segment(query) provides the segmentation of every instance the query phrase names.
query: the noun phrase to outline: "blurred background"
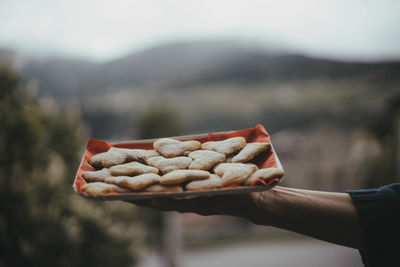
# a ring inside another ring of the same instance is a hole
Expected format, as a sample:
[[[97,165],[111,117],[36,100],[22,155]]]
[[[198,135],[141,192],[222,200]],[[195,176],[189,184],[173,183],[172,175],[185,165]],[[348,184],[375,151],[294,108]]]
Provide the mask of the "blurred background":
[[[162,213],[121,202],[95,202],[78,197],[71,188],[88,137],[114,141],[203,133],[248,128],[260,123],[267,129],[286,172],[282,185],[300,188],[342,192],[346,190],[374,187],[400,180],[400,1],[287,1],[97,1],[1,0],[0,8],[0,266],[222,266],[363,266],[356,250],[330,244],[274,228],[255,226],[243,220],[222,216],[203,217],[192,214]]]

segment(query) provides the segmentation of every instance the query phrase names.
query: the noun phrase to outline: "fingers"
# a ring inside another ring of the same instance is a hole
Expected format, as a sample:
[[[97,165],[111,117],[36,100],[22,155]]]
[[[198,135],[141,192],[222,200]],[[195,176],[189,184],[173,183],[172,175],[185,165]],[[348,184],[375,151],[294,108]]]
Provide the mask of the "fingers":
[[[177,211],[181,213],[191,212],[206,216],[207,215],[233,215],[238,216],[242,210],[247,208],[248,199],[248,195],[227,195],[223,196],[199,197],[187,199],[178,199],[164,198],[154,199],[152,203],[158,209],[165,211]]]
[[[191,212],[196,213],[201,215],[205,215],[224,214],[223,210],[225,205],[226,204],[230,205],[225,201],[221,199],[219,200],[215,197],[195,197],[197,198],[185,199],[159,198],[150,199],[144,200],[129,200],[130,203],[143,207],[147,207],[155,209],[162,211],[176,211],[182,213]],[[218,205],[215,204],[218,203]],[[218,207],[218,209],[215,208]]]
[[[186,212],[187,208],[186,210],[184,203],[181,203],[176,200],[168,198],[153,198],[155,199],[135,200],[128,200],[127,202],[134,204],[141,207],[146,207],[156,209],[162,211],[173,211]]]
[[[211,212],[204,208],[204,203],[206,200],[202,198],[201,199],[197,198],[189,199],[181,199],[163,198],[159,198],[157,199],[153,199],[153,203],[154,207],[160,210],[165,211],[177,211],[181,213],[191,212],[196,213],[203,215],[209,215],[210,213]]]
[[[134,204],[138,206],[145,207],[152,207],[151,199],[141,199],[139,200],[125,200],[125,202],[128,202]]]
[[[191,212],[203,215],[225,215],[242,216],[251,206],[249,194],[244,194],[242,195],[227,195],[204,197],[199,197],[187,199],[159,198],[144,200],[134,200],[129,202],[139,206],[148,207],[163,211],[176,211],[182,213]]]

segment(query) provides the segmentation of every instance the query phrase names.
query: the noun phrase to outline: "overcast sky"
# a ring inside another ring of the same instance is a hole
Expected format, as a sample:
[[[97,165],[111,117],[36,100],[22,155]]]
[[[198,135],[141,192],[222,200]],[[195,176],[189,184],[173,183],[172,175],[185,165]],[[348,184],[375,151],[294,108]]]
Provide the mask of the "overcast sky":
[[[6,47],[28,53],[71,55],[99,60],[108,60],[128,53],[164,43],[177,41],[235,39],[259,43],[272,43],[277,46],[319,56],[359,59],[400,58],[400,0],[334,0],[330,1],[316,0],[272,0],[253,1],[215,0],[149,0],[145,1],[123,0],[0,0],[0,47]]]

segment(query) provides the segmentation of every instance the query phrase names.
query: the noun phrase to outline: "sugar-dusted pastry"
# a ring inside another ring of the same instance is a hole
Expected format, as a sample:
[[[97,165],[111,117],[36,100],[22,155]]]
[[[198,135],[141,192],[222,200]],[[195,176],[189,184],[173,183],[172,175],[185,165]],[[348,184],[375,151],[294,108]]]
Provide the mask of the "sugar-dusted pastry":
[[[189,151],[193,151],[199,149],[201,145],[201,143],[197,141],[180,141],[175,139],[169,138],[162,138],[157,140],[153,143],[153,145],[154,149],[165,157],[169,158],[181,156],[186,152]]]
[[[103,167],[102,162],[102,161],[107,154],[107,152],[103,152],[94,155],[90,158],[88,162],[94,167],[97,169],[101,169]]]
[[[254,158],[256,156],[270,148],[270,144],[268,143],[264,143],[257,142],[253,143],[248,143],[237,155],[232,158],[232,162],[235,163],[242,163],[247,162]]]
[[[251,185],[254,180],[259,179],[266,181],[267,181],[273,178],[280,178],[284,176],[284,172],[282,169],[276,168],[270,167],[272,168],[268,168],[260,169],[255,172],[246,180],[245,185]]]
[[[158,174],[159,170],[157,168],[145,165],[141,163],[137,162],[129,162],[131,163],[127,163],[119,165],[112,166],[110,169],[110,173],[114,176],[132,176],[147,173],[153,173]]]
[[[92,183],[88,183],[82,186],[82,192],[93,196],[100,196],[106,194],[115,192],[116,193],[124,193],[131,192],[131,190],[117,185],[104,183],[102,182],[96,182]]]
[[[185,186],[185,190],[189,191],[202,190],[214,189],[223,187],[223,185],[221,177],[215,174],[211,174],[209,178],[202,180],[195,180],[190,182]]]
[[[236,152],[240,150],[246,145],[246,141],[244,137],[234,137],[221,141],[212,141],[206,142],[201,145],[201,149],[206,150],[211,150],[227,155]]]
[[[104,182],[106,178],[112,176],[109,169],[105,168],[103,168],[103,169],[95,171],[88,171],[82,172],[81,176],[88,182]]]
[[[183,156],[188,157],[188,155],[192,152],[194,151],[185,151],[183,154]]]
[[[214,166],[219,163],[224,162],[225,158],[225,155],[221,153],[209,150],[198,150],[190,153],[189,156],[194,161],[190,164],[189,169],[208,170]]]
[[[111,184],[115,184],[121,186],[129,188],[136,191],[141,190],[145,188],[158,182],[160,177],[158,174],[152,173],[145,173],[147,174],[143,174],[132,177],[130,176],[117,176],[113,177],[113,176],[108,177],[105,179],[105,183]]]
[[[160,184],[167,185],[178,184],[189,181],[193,180],[206,179],[210,177],[210,173],[208,171],[198,170],[176,170],[163,175],[160,179]]]
[[[228,163],[232,163],[232,158],[237,155],[234,153],[232,154],[227,155],[225,161],[223,162]]]
[[[183,189],[181,185],[166,185],[156,184],[151,186],[150,186],[144,189],[144,192],[154,192],[152,193],[159,192],[183,192]]]
[[[175,170],[183,169],[187,169],[190,165],[192,163],[192,159],[185,157],[182,156],[173,158],[166,158],[162,156],[157,156],[149,158],[146,161],[148,165],[158,168],[163,174],[165,174]]]
[[[143,163],[147,160],[146,159],[156,156],[160,156],[160,155],[157,151],[153,150],[137,149],[133,149],[119,148],[122,149],[126,153],[127,157],[126,161],[138,161]]]
[[[102,163],[103,166],[108,168],[117,165],[133,161],[138,161],[144,163],[146,159],[155,156],[159,156],[159,153],[154,150],[134,149],[120,148],[116,147],[112,147],[103,156]]]
[[[218,175],[222,177],[223,186],[233,185],[237,185],[242,183],[246,181],[258,168],[257,166],[253,164],[233,163],[221,163],[214,168],[214,172]]]
[[[102,162],[102,166],[108,168],[112,167],[112,166],[120,164],[125,163],[126,159],[126,154],[124,153],[118,148],[111,147],[103,156]]]

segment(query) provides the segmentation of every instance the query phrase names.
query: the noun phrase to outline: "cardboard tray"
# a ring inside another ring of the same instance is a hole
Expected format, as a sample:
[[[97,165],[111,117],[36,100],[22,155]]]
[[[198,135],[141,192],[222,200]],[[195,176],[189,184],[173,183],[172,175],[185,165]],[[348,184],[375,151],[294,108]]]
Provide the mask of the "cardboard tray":
[[[163,197],[180,198],[190,198],[200,196],[205,196],[246,193],[267,190],[279,183],[280,179],[276,178],[272,179],[268,184],[248,186],[229,186],[224,188],[208,190],[176,192],[159,192],[155,193],[147,192],[117,193],[111,193],[100,196],[92,196],[82,193],[81,189],[86,182],[81,175],[82,172],[96,170],[87,161],[95,154],[107,151],[113,146],[121,148],[140,149],[153,149],[153,143],[156,139],[137,140],[117,143],[110,143],[105,141],[93,139],[89,139],[80,165],[74,180],[73,189],[82,196],[87,198],[99,200],[123,200],[146,199]],[[263,126],[259,124],[256,127],[242,130],[203,134],[173,137],[182,141],[193,140],[197,140],[203,143],[209,141],[220,141],[232,137],[243,136],[247,143],[256,142],[266,142],[271,143],[271,149],[262,153],[254,158],[252,162],[260,168],[264,168],[273,167],[283,169],[278,157],[271,142],[269,135]]]

